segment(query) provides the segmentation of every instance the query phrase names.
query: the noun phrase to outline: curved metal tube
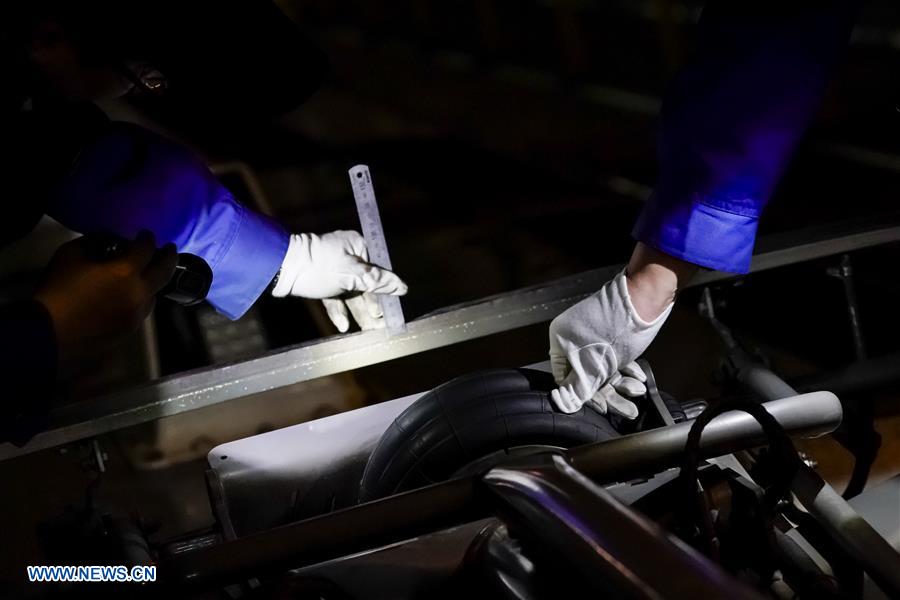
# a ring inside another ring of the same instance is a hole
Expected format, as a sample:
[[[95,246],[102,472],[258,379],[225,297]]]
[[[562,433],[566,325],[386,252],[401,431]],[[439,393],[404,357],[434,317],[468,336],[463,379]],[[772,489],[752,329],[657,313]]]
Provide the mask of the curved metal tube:
[[[490,511],[477,492],[481,478],[473,475],[288,525],[174,557],[160,563],[160,578],[176,582],[192,581],[199,585],[214,582],[229,583],[264,572],[307,565],[392,543],[445,527],[489,516]],[[683,450],[691,424],[687,422],[588,446],[567,452],[581,471],[602,480],[611,480],[618,475],[637,476],[676,465]],[[831,393],[814,393],[769,403],[765,406],[791,435],[816,435],[832,431],[841,420],[840,404]],[[717,456],[764,443],[765,437],[758,423],[746,413],[726,413],[712,421],[701,437],[702,456]]]
[[[568,454],[577,469],[602,482],[630,479],[676,466],[681,458],[693,422],[685,422],[666,427],[633,434],[612,440],[571,450]],[[768,402],[764,405],[767,410],[792,437],[813,437],[829,433],[840,424],[843,412],[838,398],[830,392],[813,392]],[[733,411],[721,415],[712,420],[703,432],[700,443],[701,458],[719,456],[766,443],[766,438],[760,426],[749,414]]]
[[[571,467],[562,455],[554,455],[530,468],[497,467],[485,474],[484,481],[500,502],[499,511],[506,522],[523,525],[516,530],[534,539],[552,555],[575,567],[597,593],[612,592],[617,597],[641,599],[704,598],[759,599],[759,595],[735,580],[696,551],[667,534],[657,525],[620,503],[608,492]]]
[[[827,483],[814,471],[807,467],[801,467],[790,486],[798,501],[823,528],[835,544],[856,561],[888,597],[900,597],[900,554]],[[738,379],[753,392],[763,398],[768,399],[795,393],[794,389],[775,374],[761,365],[748,364],[737,372]],[[767,408],[781,399],[764,404]]]
[[[892,598],[900,598],[900,554],[827,483],[814,470],[802,465],[792,483],[792,490],[800,503],[821,526],[832,540],[855,561],[856,561],[886,595]]]

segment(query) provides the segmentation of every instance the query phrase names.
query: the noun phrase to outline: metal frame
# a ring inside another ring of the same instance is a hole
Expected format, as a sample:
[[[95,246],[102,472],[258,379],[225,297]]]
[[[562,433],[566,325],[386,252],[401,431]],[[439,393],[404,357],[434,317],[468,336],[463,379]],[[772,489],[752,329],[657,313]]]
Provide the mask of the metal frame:
[[[531,536],[549,555],[557,557],[584,578],[595,591],[604,591],[615,597],[654,600],[662,598],[706,598],[727,597],[736,600],[762,599],[761,595],[739,582],[694,549],[664,531],[660,526],[618,501],[614,496],[568,464],[563,455],[534,456],[534,463],[513,468],[497,467],[487,473],[481,480],[499,500],[498,513],[518,534]]]
[[[0,446],[0,460],[66,444],[143,423],[324,376],[331,375],[462,342],[550,320],[577,301],[595,291],[622,269],[621,264],[602,268],[442,310],[410,322],[404,334],[390,337],[383,331],[369,331],[317,340],[238,363],[201,369],[154,381],[142,386],[95,400],[65,407],[52,413],[48,428],[21,448],[7,444]],[[788,237],[778,236],[762,240],[759,245],[763,250],[754,257],[751,273],[899,241],[900,225],[882,223],[844,224],[824,230],[811,230]],[[694,286],[730,278],[729,273],[705,272],[695,278]]]
[[[900,593],[900,555],[874,528],[855,512],[851,505],[811,468],[802,463],[791,482],[790,487],[796,499],[816,522],[821,524],[830,540],[864,570],[888,597],[897,597]],[[741,347],[728,327],[716,318],[708,287],[704,292],[704,302],[701,306],[701,311],[720,335],[727,350],[727,359],[731,366],[729,377],[763,402],[771,402],[783,398],[797,397],[795,389]]]
[[[484,475],[474,475],[441,483],[236,539],[169,558],[161,563],[159,573],[164,582],[174,585],[214,586],[277,573],[377,548],[457,525],[489,517],[496,507],[496,502],[486,502],[485,493],[491,489]],[[690,423],[684,423],[580,447],[565,454],[573,467],[596,482],[622,481],[635,476],[646,476],[677,465],[686,444]],[[840,403],[832,393],[821,392],[777,400],[764,405],[790,435],[807,436],[824,434],[834,430],[841,421]],[[702,433],[699,449],[702,458],[714,457],[766,443],[766,437],[758,423],[749,415],[739,412],[727,412],[713,419]],[[505,470],[533,466],[534,457],[526,457],[520,461],[512,460],[498,468]],[[626,470],[606,457],[610,455],[629,457]]]

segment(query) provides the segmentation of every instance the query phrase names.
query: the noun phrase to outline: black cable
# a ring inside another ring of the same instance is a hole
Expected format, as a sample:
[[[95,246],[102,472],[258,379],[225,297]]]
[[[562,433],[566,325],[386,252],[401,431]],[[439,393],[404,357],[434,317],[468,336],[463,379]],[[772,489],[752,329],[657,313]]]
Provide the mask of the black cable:
[[[767,411],[763,405],[747,401],[733,401],[722,403],[706,409],[698,416],[689,433],[685,448],[681,471],[679,477],[685,500],[683,506],[685,524],[699,522],[706,544],[705,552],[713,557],[717,554],[713,528],[705,496],[697,491],[698,472],[700,460],[700,444],[702,432],[712,420],[723,413],[735,410],[744,412],[752,416],[760,425],[769,442],[769,447],[773,454],[772,465],[778,465],[771,484],[765,493],[765,499],[770,511],[774,509],[779,501],[789,494],[791,484],[802,462],[790,438],[775,418]]]

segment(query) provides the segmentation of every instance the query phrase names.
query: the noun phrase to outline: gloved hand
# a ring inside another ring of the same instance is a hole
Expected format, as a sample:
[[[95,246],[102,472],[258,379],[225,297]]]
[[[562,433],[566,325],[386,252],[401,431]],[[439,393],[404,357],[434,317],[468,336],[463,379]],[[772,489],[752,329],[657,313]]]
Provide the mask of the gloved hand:
[[[645,395],[647,391],[645,383],[647,379],[646,374],[636,362],[631,362],[613,375],[608,382],[597,391],[591,399],[589,404],[602,414],[615,413],[631,420],[637,418],[639,411],[638,407],[630,398],[636,399]],[[572,410],[564,412],[573,412],[579,409],[571,405]]]
[[[633,361],[643,353],[655,337],[671,311],[672,303],[652,322],[645,322],[634,309],[628,291],[626,277],[624,271],[601,287],[600,291],[571,307],[553,320],[549,331],[551,369],[559,388],[551,392],[551,399],[560,410],[567,413],[575,412],[591,399],[600,411],[611,410],[631,419],[637,417],[637,407],[620,394],[635,397],[644,393],[643,382],[646,378]]]
[[[350,313],[363,330],[384,327],[383,316],[376,294],[405,295],[408,286],[394,273],[369,263],[367,248],[363,236],[355,231],[336,231],[322,235],[310,234],[291,235],[289,246],[272,293],[274,297],[296,296],[314,299],[322,299],[329,317],[339,331],[346,332],[349,328]],[[345,299],[338,297],[348,293],[358,293]]]

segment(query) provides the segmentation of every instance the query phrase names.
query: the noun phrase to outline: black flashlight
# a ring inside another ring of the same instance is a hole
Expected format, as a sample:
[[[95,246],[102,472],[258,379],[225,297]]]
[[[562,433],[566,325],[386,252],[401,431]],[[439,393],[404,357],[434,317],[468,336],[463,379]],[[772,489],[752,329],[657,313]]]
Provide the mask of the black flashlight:
[[[191,306],[202,302],[208,294],[213,278],[212,270],[206,261],[200,257],[187,253],[179,253],[174,274],[168,282],[158,294],[183,306]],[[89,258],[98,261],[104,261],[120,255],[126,248],[128,241],[116,235],[101,233],[92,233],[84,236],[84,244]]]

